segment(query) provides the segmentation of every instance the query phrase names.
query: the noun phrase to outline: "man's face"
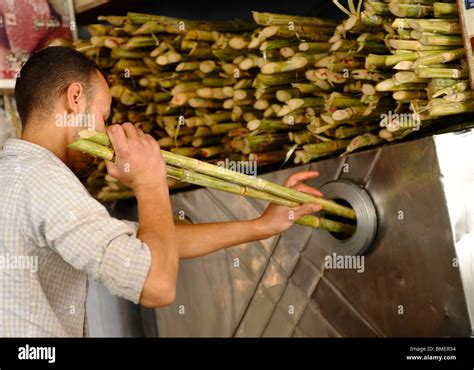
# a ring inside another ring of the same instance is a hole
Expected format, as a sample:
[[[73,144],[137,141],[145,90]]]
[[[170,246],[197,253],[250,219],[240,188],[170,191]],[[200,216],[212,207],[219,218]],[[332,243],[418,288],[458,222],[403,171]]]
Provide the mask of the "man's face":
[[[82,130],[89,128],[101,132],[105,132],[105,122],[109,117],[112,98],[109,88],[106,81],[103,76],[98,73],[94,83],[95,85],[90,97],[86,100],[84,112],[82,112],[83,122],[82,127],[71,127],[71,132],[69,136],[70,143],[77,139],[77,133]],[[97,161],[94,157],[78,152],[79,151],[68,150],[69,168],[79,177],[87,177],[93,169],[93,164]]]

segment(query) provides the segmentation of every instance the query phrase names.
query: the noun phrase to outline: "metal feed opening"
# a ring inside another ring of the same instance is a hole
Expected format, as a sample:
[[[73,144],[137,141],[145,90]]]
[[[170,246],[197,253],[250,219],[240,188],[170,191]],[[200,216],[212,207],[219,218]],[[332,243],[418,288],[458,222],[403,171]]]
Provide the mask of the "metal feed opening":
[[[355,232],[351,236],[338,235],[327,232],[322,233],[321,246],[330,254],[335,253],[339,255],[362,255],[369,249],[375,239],[377,228],[377,216],[375,207],[370,197],[363,187],[353,181],[345,180],[339,180],[326,183],[320,189],[324,194],[325,198],[335,201],[340,204],[351,208],[356,212],[357,221],[352,223],[357,226]],[[346,219],[342,219],[332,215],[324,214],[324,217],[337,221],[341,221],[347,223],[351,223]]]

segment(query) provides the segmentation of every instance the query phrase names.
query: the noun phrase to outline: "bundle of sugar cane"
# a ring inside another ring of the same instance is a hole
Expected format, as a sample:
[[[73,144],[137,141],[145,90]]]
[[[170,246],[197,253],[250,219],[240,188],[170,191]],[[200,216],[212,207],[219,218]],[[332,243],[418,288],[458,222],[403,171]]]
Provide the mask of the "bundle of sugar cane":
[[[365,78],[365,83],[357,83],[349,85],[346,91],[358,91],[363,92],[362,102],[366,102],[375,107],[372,111],[364,111],[363,107],[357,106],[350,107],[333,115],[333,119],[343,118],[358,119],[365,115],[379,118],[381,128],[377,139],[376,128],[370,129],[353,139],[345,154],[361,147],[379,144],[385,140],[390,141],[401,139],[425,126],[430,126],[436,116],[465,112],[472,109],[468,101],[468,95],[458,95],[439,101],[430,98],[439,90],[456,84],[456,80],[466,78],[466,65],[458,60],[464,56],[459,24],[452,16],[456,14],[454,4],[437,3],[433,1],[400,1],[396,0],[383,2],[368,0],[364,2],[365,16],[356,17],[353,10],[344,10],[349,16],[345,29],[359,28],[370,19],[375,29],[368,37],[372,40],[384,40],[392,55],[375,51],[366,57],[364,70],[357,70],[353,72],[354,79]],[[329,124],[334,124],[323,114],[324,121]],[[392,95],[392,100],[388,99],[387,94]],[[455,91],[463,87],[457,85]]]
[[[314,67],[305,72],[307,79],[322,90],[314,93],[321,98],[303,99],[298,94],[288,95],[286,103],[277,115],[282,116],[294,114],[301,107],[305,108],[308,119],[307,130],[301,133],[290,133],[290,139],[298,146],[295,152],[294,162],[298,164],[344,152],[351,141],[350,139],[364,134],[377,132],[380,114],[395,106],[392,99],[386,99],[386,93],[376,91],[375,86],[389,76],[383,69],[372,68],[370,59],[373,54],[381,54],[389,52],[385,42],[386,31],[384,27],[391,17],[387,4],[370,1],[359,2],[357,8],[353,1],[348,1],[348,10],[336,0],[334,2],[348,17],[338,26],[328,42],[330,46],[326,54],[315,60]],[[358,140],[359,145],[353,149],[377,144],[372,141]],[[300,44],[303,50],[310,49],[311,44]],[[300,84],[294,87],[306,87],[306,85]]]
[[[296,129],[289,124],[283,124],[276,119],[281,106],[276,96],[280,88],[291,88],[290,82],[296,82],[298,70],[304,69],[312,56],[294,55],[301,36],[318,43],[321,48],[325,48],[324,42],[328,40],[334,26],[335,21],[328,21],[315,18],[296,17],[274,14],[253,12],[254,19],[261,27],[248,38],[236,38],[232,39],[242,54],[233,59],[225,67],[237,81],[234,87],[234,94],[232,98],[225,101],[224,108],[231,109],[235,119],[243,120],[248,131],[243,135],[242,131],[236,130],[238,134],[230,134],[230,146],[260,164],[281,163],[285,160],[284,152],[288,138],[284,131],[291,131]],[[294,27],[290,27],[287,22],[290,18]],[[254,80],[247,78],[256,74],[259,73]],[[320,24],[324,24],[325,29],[317,28]]]
[[[304,114],[306,107],[313,107],[316,100],[314,93],[322,90],[305,78],[305,71],[318,60],[325,56],[330,47],[328,41],[334,31],[337,22],[333,20],[268,13],[253,12],[254,21],[261,27],[252,36],[245,49],[247,56],[238,65],[240,69],[257,74],[252,84],[255,99],[252,110],[242,111],[242,117],[246,124],[247,132],[236,135],[232,134],[230,145],[259,164],[282,163],[286,160],[286,153],[289,148],[289,135],[304,131],[307,120]],[[305,84],[309,88],[299,90],[292,85],[300,83]],[[287,105],[290,99],[295,108],[289,111]],[[236,91],[234,98],[241,94],[244,99],[244,92]],[[241,109],[234,109],[236,113],[240,114]]]
[[[277,204],[293,207],[306,203],[314,202],[320,204],[323,211],[355,221],[356,216],[353,210],[329,200],[312,196],[274,183],[210,164],[162,150],[161,152],[167,165],[167,173],[168,177],[198,185],[264,200]],[[107,134],[88,130],[79,132],[79,138],[68,147],[107,160],[114,160],[114,151]],[[354,226],[312,216],[306,216],[301,220],[296,221],[303,225],[322,228],[334,232],[349,234],[354,233]]]
[[[375,86],[378,91],[390,91],[398,104],[397,114],[383,123],[385,127],[380,136],[388,139],[402,138],[412,131],[419,130],[420,126],[425,126],[424,122],[431,122],[441,116],[474,112],[474,106],[472,96],[468,90],[467,77],[467,66],[460,25],[457,17],[457,8],[454,0],[445,2],[434,2],[423,4],[418,2],[400,3],[392,0],[388,6],[391,13],[396,16],[390,28],[393,32],[386,41],[393,55],[387,55],[381,64],[396,71],[393,76]],[[408,124],[404,126],[400,116],[409,117]]]
[[[349,1],[347,10],[336,0],[335,4],[348,16],[343,22],[316,18],[257,12],[253,12],[254,23],[192,21],[160,16],[132,13],[124,17],[106,16],[99,19],[109,23],[89,26],[91,40],[76,42],[76,48],[100,63],[107,74],[114,98],[112,123],[131,121],[158,140],[161,146],[175,153],[210,161],[233,157],[248,160],[252,158],[262,165],[285,161],[294,153],[294,163],[304,163],[319,158],[344,152],[341,141],[354,139],[349,150],[382,143],[370,135],[389,141],[400,139],[439,116],[470,112],[472,108],[466,76],[466,68],[454,1],[440,3],[431,0],[401,1]],[[317,153],[304,146],[313,144],[328,151]],[[405,121],[396,118],[404,115],[412,115]]]
[[[350,151],[363,146],[377,144],[381,141],[367,134],[377,131],[375,123],[379,120],[384,129],[380,130],[382,139],[392,140],[404,137],[428,121],[432,122],[435,117],[472,111],[471,95],[466,82],[467,73],[459,23],[456,17],[457,12],[455,2],[445,3],[416,1],[412,2],[390,1],[383,3],[375,1],[363,1],[364,11],[360,11],[361,1],[357,9],[350,0],[348,10],[335,2],[349,17],[336,30],[329,42],[329,55],[316,60],[315,66],[322,68],[307,71],[305,76],[320,87],[321,81],[335,71],[349,70],[354,82],[347,78],[343,92],[362,94],[359,101],[366,103],[366,107],[354,105],[335,112],[330,105],[326,104],[324,113],[319,112],[319,105],[312,104],[310,112],[319,114],[319,119],[311,119],[307,130],[301,134],[290,132],[289,136],[296,144],[324,142],[337,132],[339,138],[359,132],[362,136],[351,145]],[[279,110],[278,115],[288,118],[299,114],[291,99],[300,98],[298,91],[281,91],[280,98],[287,104]],[[357,60],[343,63],[337,60],[343,53],[349,51],[356,56],[369,52],[365,59],[365,69],[351,70],[350,66],[357,66]],[[322,50],[320,44],[301,43],[300,50]],[[364,126],[337,128],[343,123],[354,124],[361,121],[368,116]],[[310,156],[297,150],[295,162],[307,161]],[[384,55],[387,47],[392,51],[393,55]],[[387,101],[387,93],[392,94],[393,101]],[[391,67],[402,72],[388,72]],[[335,101],[346,98],[338,96]],[[274,69],[275,65],[271,64],[269,70]],[[444,99],[434,99],[441,95]],[[292,63],[281,67],[288,68]],[[357,51],[352,50],[357,45]]]
[[[223,31],[224,24],[216,24],[212,22],[197,22],[144,14],[130,13],[125,17],[100,17],[104,21],[112,22],[110,26],[94,25],[89,27],[96,44],[112,48],[111,59],[117,61],[113,66],[113,95],[119,106],[125,106],[137,113],[143,121],[139,126],[153,135],[157,134],[161,144],[174,152],[202,158],[229,155],[229,150],[238,149],[242,144],[238,141],[232,145],[225,145],[225,127],[230,131],[253,120],[277,117],[281,104],[276,98],[277,89],[272,86],[292,88],[290,83],[299,81],[293,76],[308,63],[314,60],[312,53],[305,55],[294,55],[298,45],[303,38],[310,42],[307,50],[328,50],[329,46],[326,42],[330,37],[337,22],[323,19],[254,12],[255,26],[234,24]],[[271,148],[278,149],[272,155],[266,156],[262,163],[285,160],[281,154],[284,142],[277,148],[274,140]],[[118,122],[125,117],[130,119],[130,114],[124,114],[116,109],[112,122]],[[260,139],[259,155],[253,157],[263,158],[262,152],[268,150]],[[208,143],[212,143],[213,147],[197,150]],[[122,76],[121,71],[129,72],[128,80]],[[293,27],[285,23],[288,18],[292,20]],[[246,142],[245,153],[249,153],[249,146]],[[176,22],[181,25],[183,29],[176,29]],[[137,85],[144,89],[137,91]],[[159,127],[152,127],[155,121]]]
[[[97,37],[96,43],[114,48],[112,58],[117,58],[112,75],[114,98],[120,103],[114,111],[113,122],[119,122],[125,118],[140,118],[139,127],[155,135],[162,145],[175,153],[201,158],[212,158],[231,155],[234,150],[261,160],[261,163],[284,162],[284,154],[292,137],[300,142],[298,131],[311,143],[327,140],[324,136],[317,137],[300,125],[323,112],[327,105],[317,94],[344,83],[344,68],[362,67],[364,51],[357,56],[348,58],[347,42],[334,48],[340,51],[329,51],[335,41],[330,42],[338,22],[331,20],[253,12],[254,20],[261,27],[234,34],[220,30],[213,30],[204,23],[193,29],[195,23],[185,21],[180,33],[174,26],[176,19],[132,13],[123,18],[109,17],[103,19],[115,23],[108,27],[90,26]],[[382,51],[385,46],[366,32],[357,45],[363,50]],[[234,130],[238,131],[247,126],[255,127],[248,137],[233,135],[228,141],[225,136]],[[120,74],[123,69],[133,73],[130,81]],[[143,90],[132,89],[134,76]],[[344,136],[366,131],[344,130]],[[338,58],[325,63],[328,52]],[[280,120],[284,125],[267,124],[271,120]],[[125,113],[119,109],[123,106],[132,109]],[[336,107],[336,101],[343,101],[343,97],[334,100]],[[323,63],[323,69],[315,63]],[[287,141],[281,135],[286,132]],[[265,122],[256,126],[256,122]]]
[[[115,61],[109,75],[113,97],[117,105],[114,109],[113,123],[126,119],[136,122],[132,118],[140,118],[138,126],[154,136],[166,147],[178,153],[204,158],[211,158],[225,155],[231,147],[221,142],[228,130],[242,126],[236,116],[224,110],[232,107],[227,100],[234,96],[234,86],[237,81],[229,70],[229,61],[239,56],[239,44],[257,25],[246,22],[217,22],[191,21],[144,14],[130,13],[125,17],[100,17],[101,20],[112,22],[110,26],[94,25],[89,27],[95,43],[106,48],[111,48],[111,59]],[[245,84],[241,82],[241,88],[245,88]],[[224,46],[227,42],[231,47]]]

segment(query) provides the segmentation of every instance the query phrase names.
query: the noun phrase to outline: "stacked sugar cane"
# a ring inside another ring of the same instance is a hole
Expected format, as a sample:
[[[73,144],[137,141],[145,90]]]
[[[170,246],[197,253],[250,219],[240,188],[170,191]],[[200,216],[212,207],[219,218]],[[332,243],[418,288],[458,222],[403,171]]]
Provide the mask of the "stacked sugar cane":
[[[140,128],[156,137],[162,147],[175,153],[215,162],[221,158],[256,161],[260,166],[283,161],[289,144],[288,131],[294,131],[298,127],[287,124],[274,130],[275,123],[268,120],[261,122],[268,107],[275,102],[276,86],[295,80],[291,68],[277,76],[260,74],[259,67],[271,60],[277,63],[287,58],[279,52],[283,45],[296,45],[304,31],[315,40],[327,41],[334,30],[337,21],[305,17],[293,17],[273,15],[268,13],[255,13],[255,18],[276,17],[279,25],[269,27],[251,22],[201,22],[135,13],[130,13],[125,17],[111,16],[98,18],[109,24],[90,25],[89,30],[92,36],[90,40],[77,42],[76,47],[98,62],[108,76],[114,101],[112,123],[130,121]],[[100,167],[88,183],[99,187],[104,181],[104,170]],[[286,28],[289,20],[302,24],[291,31]],[[320,23],[325,25],[323,30],[316,30]]]
[[[254,82],[257,101],[255,107],[263,111],[255,117],[250,116],[247,125],[246,138],[234,138],[230,145],[249,153],[255,138],[263,141],[261,131],[271,134],[274,142],[278,140],[285,141],[284,132],[294,144],[290,151],[279,154],[282,159],[295,151],[295,163],[306,163],[314,159],[342,152],[352,143],[353,150],[360,146],[378,143],[382,140],[376,136],[369,136],[377,127],[379,116],[376,111],[376,101],[373,97],[361,101],[361,82],[377,76],[360,72],[352,77],[350,73],[364,67],[365,57],[370,51],[382,52],[387,50],[382,38],[372,38],[370,34],[376,28],[371,24],[361,25],[357,11],[351,1],[351,7],[355,15],[343,24],[335,26],[334,21],[309,19],[304,17],[279,16],[274,14],[253,12],[254,20],[260,25],[265,27],[249,43],[249,49],[259,48],[263,53],[264,62]],[[348,139],[367,132],[357,146]],[[271,52],[278,47],[279,55]],[[281,60],[270,60],[277,57]]]
[[[333,201],[320,198],[279,185],[260,178],[253,177],[197,160],[162,150],[163,158],[167,166],[167,176],[171,178],[197,185],[263,200],[276,204],[294,208],[306,203],[317,203],[321,205],[323,211],[335,215],[344,219],[348,222],[355,222],[356,216],[354,211]],[[79,138],[68,147],[74,149],[109,161],[114,159],[114,150],[107,134],[89,130],[79,131]],[[332,232],[351,235],[355,232],[355,225],[315,216],[308,215],[296,220],[296,223],[313,228],[321,228]]]
[[[403,138],[414,131],[432,127],[439,117],[463,113],[474,112],[473,98],[469,87],[468,74],[455,1],[437,2],[430,0],[401,0],[381,1],[367,0],[359,3],[357,7],[349,0],[347,10],[335,0],[335,4],[349,17],[337,27],[335,34],[329,41],[331,45],[328,55],[316,61],[316,70],[306,71],[306,77],[321,87],[321,79],[325,79],[332,85],[326,94],[322,94],[325,102],[323,112],[317,117],[312,117],[307,129],[311,134],[289,136],[298,144],[303,144],[303,149],[296,150],[295,163],[304,163],[329,154],[335,154],[345,149],[345,154],[357,149]],[[279,112],[285,114],[294,108],[294,100],[289,100],[289,104]],[[311,114],[310,108],[317,111],[318,103],[306,110],[306,115]],[[299,45],[305,50],[306,43]]]
[[[108,25],[92,25],[88,27],[93,36],[85,47],[91,47],[86,53],[91,56],[99,55],[99,60],[103,68],[108,68],[111,91],[116,103],[112,123],[129,120],[148,133],[153,134],[164,148],[170,148],[174,152],[193,157],[209,158],[228,153],[229,146],[221,142],[227,132],[234,128],[241,127],[241,123],[225,108],[228,99],[233,96],[233,86],[237,82],[228,70],[223,69],[224,60],[238,55],[238,51],[228,46],[230,40],[237,31],[241,33],[256,27],[253,23],[236,21],[232,22],[211,22],[187,21],[173,18],[135,13],[128,13],[127,17],[102,17],[98,19],[108,21]],[[80,45],[80,51],[85,46]]]
[[[327,40],[325,50],[321,49],[319,44],[304,41],[298,45],[298,49],[307,53],[311,51],[312,62],[304,72],[306,82],[293,84],[294,90],[293,95],[282,94],[287,100],[278,115],[287,116],[294,120],[306,120],[306,132],[290,133],[290,138],[298,147],[295,153],[295,163],[306,163],[321,157],[342,153],[348,153],[361,147],[374,145],[383,141],[377,134],[379,130],[380,115],[395,106],[393,100],[386,94],[377,92],[373,86],[387,78],[389,74],[367,67],[366,59],[372,53],[387,53],[388,49],[384,42],[386,34],[383,26],[388,20],[384,17],[379,17],[374,14],[368,4],[360,2],[357,8],[352,1],[348,1],[349,9],[345,8],[336,1],[335,3],[348,17],[336,27],[334,34]]]
[[[208,22],[181,20],[174,18],[128,12],[127,16],[116,16],[98,17],[107,24],[95,24],[88,27],[92,36],[90,40],[76,42],[76,48],[97,61],[107,75],[114,100],[111,123],[133,122],[135,126],[154,136],[159,142],[161,147],[186,156],[212,159],[229,156],[230,146],[223,141],[230,130],[243,127],[241,121],[228,108],[232,102],[234,87],[237,81],[229,67],[229,62],[239,55],[239,49],[228,46],[236,43],[232,39],[254,29],[256,25],[252,22],[231,21],[227,22]],[[120,188],[107,177],[102,166],[88,179],[89,189],[99,189],[105,185],[108,190],[112,189],[118,198],[132,196],[130,192]]]
[[[342,22],[318,18],[253,12],[254,22],[202,22],[135,13],[123,17],[111,16],[98,18],[108,23],[89,26],[91,40],[76,42],[76,47],[98,62],[108,75],[114,100],[112,123],[130,121],[157,139],[162,147],[174,153],[213,162],[226,158],[237,161],[255,160],[259,165],[286,162],[292,155],[295,163],[307,163],[322,157],[348,153],[357,149],[403,138],[415,130],[431,127],[437,117],[474,111],[467,80],[467,72],[454,2],[435,2],[431,0],[364,0],[355,5],[353,0],[348,0],[348,9],[333,1],[348,17]],[[89,188],[114,190],[118,198],[131,196],[130,191],[110,181],[101,165],[88,180]]]
[[[305,77],[305,73],[316,61],[326,55],[330,46],[328,42],[338,23],[332,20],[298,16],[290,16],[268,13],[253,12],[253,18],[260,27],[247,42],[246,49],[247,56],[238,64],[239,69],[250,72],[254,77],[252,84],[246,91],[236,90],[234,95],[249,93],[254,97],[253,105],[243,112],[238,106],[234,113],[242,113],[242,117],[246,124],[245,129],[230,132],[232,148],[260,163],[284,162],[288,152],[290,140],[293,136],[302,137],[308,134],[306,128],[310,117],[305,111],[310,110],[313,114],[323,108],[323,97],[318,95],[330,86],[319,87]],[[304,40],[307,48],[303,49],[299,47]],[[287,108],[289,100],[293,104],[292,109]]]
[[[438,118],[450,115],[474,112],[474,101],[469,87],[468,72],[460,25],[457,16],[457,9],[455,1],[437,2],[428,0],[418,1],[392,1],[386,4],[371,2],[379,16],[394,17],[391,23],[385,25],[388,35],[386,42],[391,51],[392,55],[372,55],[370,61],[374,67],[390,71],[391,77],[375,85],[377,92],[389,92],[397,103],[397,109],[393,115],[385,117],[380,124],[386,127],[379,132],[379,136],[388,141],[402,138],[414,131],[439,124]]]
[[[179,154],[201,158],[215,158],[232,155],[236,159],[252,159],[263,165],[282,161],[286,152],[284,145],[289,143],[288,132],[299,128],[290,124],[283,126],[279,122],[271,121],[270,110],[277,108],[276,90],[283,86],[291,86],[297,67],[284,69],[284,73],[259,73],[260,67],[270,61],[277,63],[286,63],[286,57],[279,52],[285,48],[293,52],[289,45],[298,45],[301,36],[309,37],[313,40],[327,41],[334,30],[337,21],[306,17],[293,17],[254,12],[254,17],[262,27],[254,29],[257,25],[239,22],[231,23],[183,21],[172,18],[131,13],[126,17],[100,17],[112,26],[92,25],[88,28],[93,36],[88,45],[78,45],[89,56],[103,56],[99,60],[103,69],[112,66],[109,76],[113,96],[117,102],[112,122],[131,121],[147,132],[156,134],[161,146]],[[288,30],[288,22],[297,23],[294,30]],[[323,29],[318,28],[322,23]]]

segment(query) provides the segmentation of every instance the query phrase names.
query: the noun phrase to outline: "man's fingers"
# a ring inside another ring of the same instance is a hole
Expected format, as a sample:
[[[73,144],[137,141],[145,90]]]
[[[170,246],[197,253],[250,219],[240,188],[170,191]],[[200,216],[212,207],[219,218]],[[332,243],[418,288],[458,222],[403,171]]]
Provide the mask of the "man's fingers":
[[[146,139],[146,134],[140,129],[135,130],[137,131],[138,137],[142,140],[146,140],[147,138]]]
[[[152,143],[154,143],[159,146],[158,142],[154,139],[151,135],[147,134],[144,133],[144,135],[145,139]]]
[[[106,166],[107,170],[107,173],[112,177],[114,177],[114,175],[118,175],[117,171],[118,171],[116,163],[109,161],[105,161]]]
[[[138,138],[138,131],[132,123],[128,122],[122,125],[123,128],[127,137],[129,140],[133,140]]]
[[[312,214],[320,211],[322,207],[318,204],[312,203],[308,203],[303,205],[302,205],[294,209],[294,213],[295,221],[303,216]]]
[[[127,138],[123,129],[122,126],[118,125],[119,124],[114,124],[107,128],[107,132],[109,136],[110,140],[117,155],[121,156],[126,149],[127,145]]]
[[[303,172],[298,172],[291,175],[288,178],[284,184],[284,186],[288,187],[292,187],[296,185],[297,183],[310,179],[315,178],[319,176],[319,172],[317,171],[305,171]]]
[[[314,188],[303,183],[298,183],[298,184],[292,187],[292,189],[302,192],[312,195],[316,197],[322,197],[323,195],[320,191],[315,188]]]

